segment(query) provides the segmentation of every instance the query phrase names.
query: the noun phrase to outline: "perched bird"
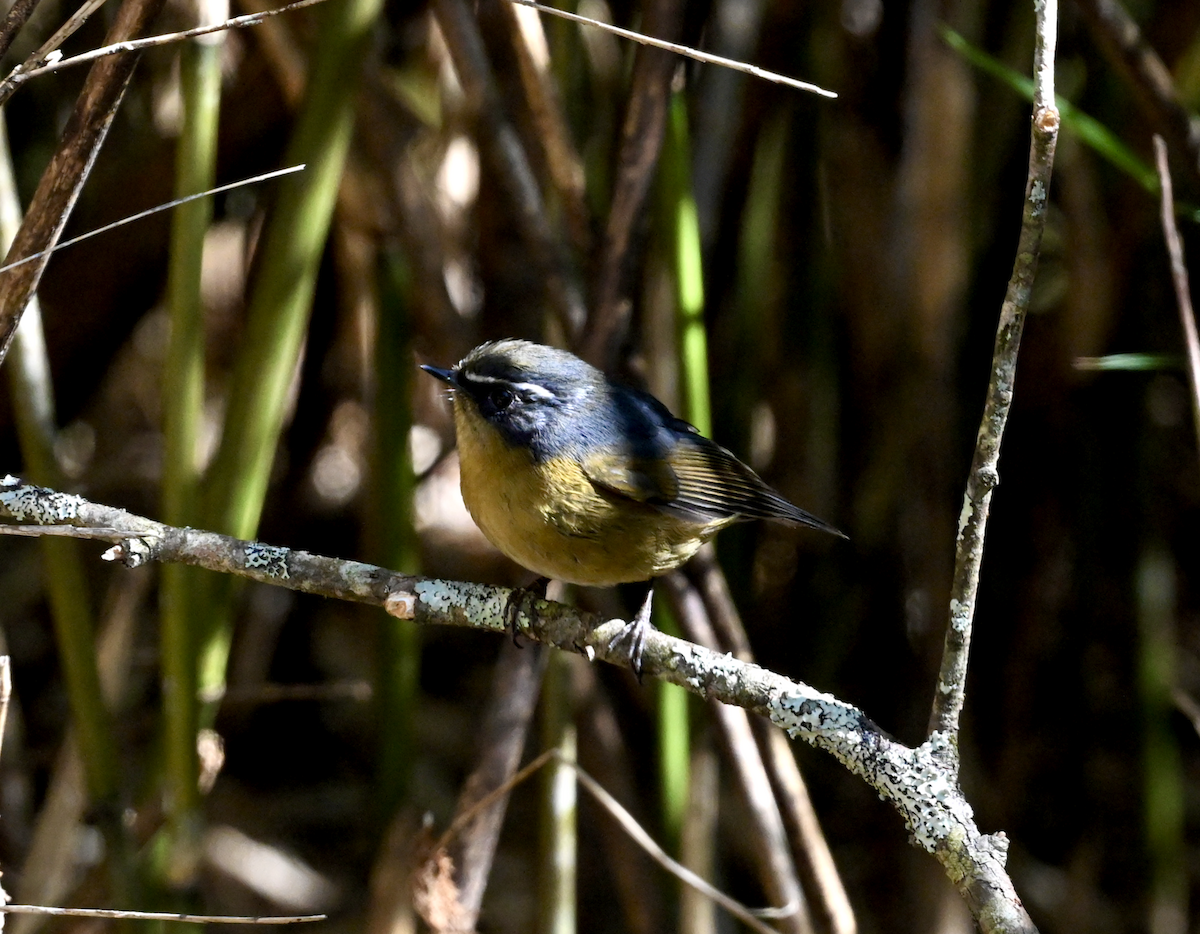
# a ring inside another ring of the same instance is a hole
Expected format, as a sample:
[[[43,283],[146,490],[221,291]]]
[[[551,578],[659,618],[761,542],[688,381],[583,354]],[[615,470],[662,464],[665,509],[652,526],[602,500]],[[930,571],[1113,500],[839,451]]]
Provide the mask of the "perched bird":
[[[726,449],[704,437],[650,394],[612,382],[601,371],[568,352],[524,340],[506,339],[477,346],[452,368],[421,367],[451,387],[464,502],[481,531],[502,553],[540,577],[595,587],[649,580],[683,564],[720,529],[740,520],[771,519],[842,535],[836,529],[792,504]],[[652,586],[638,614],[611,644],[629,637],[631,664],[639,675],[653,592]]]

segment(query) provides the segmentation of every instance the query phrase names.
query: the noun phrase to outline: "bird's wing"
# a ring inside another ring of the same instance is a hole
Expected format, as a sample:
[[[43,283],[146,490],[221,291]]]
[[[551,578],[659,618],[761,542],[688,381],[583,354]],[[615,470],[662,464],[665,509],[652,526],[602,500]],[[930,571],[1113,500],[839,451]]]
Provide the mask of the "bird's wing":
[[[609,492],[646,504],[660,506],[673,502],[678,495],[679,484],[674,473],[665,460],[650,458],[639,458],[620,451],[603,450],[589,453],[581,459],[583,472],[592,483]]]
[[[652,506],[670,515],[700,524],[742,519],[769,519],[793,523],[842,535],[833,527],[792,504],[726,449],[700,434],[692,425],[672,415],[656,398],[636,390],[624,390],[617,399],[616,422],[606,443],[588,449],[580,459],[585,475],[600,489]]]
[[[698,434],[678,435],[667,456],[656,461],[639,460],[617,454],[590,458],[584,466],[584,472],[592,482],[610,491],[654,506],[669,514],[702,524],[729,519],[766,519],[792,523],[841,535],[834,527],[796,506],[764,482],[756,473],[723,447]]]

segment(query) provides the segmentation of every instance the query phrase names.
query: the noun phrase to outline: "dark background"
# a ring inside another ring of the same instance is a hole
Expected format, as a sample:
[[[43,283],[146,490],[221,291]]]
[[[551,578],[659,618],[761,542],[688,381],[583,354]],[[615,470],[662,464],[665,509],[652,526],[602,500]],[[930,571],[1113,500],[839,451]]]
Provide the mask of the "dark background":
[[[988,376],[995,325],[1015,251],[1027,163],[1029,106],[1006,84],[975,69],[937,37],[942,22],[1019,74],[1033,59],[1030,4],[850,1],[824,4],[714,0],[687,6],[689,41],[711,47],[721,10],[758,9],[763,19],[742,53],[755,63],[838,90],[837,102],[692,65],[680,65],[703,242],[714,434],[793,500],[847,532],[850,542],[759,524],[725,532],[718,547],[760,662],[855,704],[904,743],[923,740],[945,626],[956,524]],[[1200,466],[1157,199],[1083,143],[1068,122],[1059,143],[1048,224],[988,532],[962,738],[964,787],[982,830],[1009,834],[1013,881],[1043,932],[1183,931],[1196,886],[1199,737],[1185,714],[1153,703],[1165,687],[1200,696],[1195,530],[1200,519]],[[316,296],[296,404],[283,437],[260,531],[262,540],[350,558],[370,558],[373,321],[383,307],[404,310],[405,365],[449,365],[483,338],[549,336],[536,263],[528,262],[486,167],[476,196],[458,213],[437,210],[437,173],[451,139],[474,139],[423,6],[390,3],[366,64],[362,112],[388,117],[360,120]],[[206,802],[206,818],[297,854],[338,886],[325,929],[360,929],[380,834],[373,775],[378,736],[388,731],[363,693],[274,702],[253,695],[261,685],[369,685],[382,613],[255,587],[244,592],[229,680],[246,695],[225,702],[215,725],[225,742],[225,766]],[[167,220],[164,214],[61,252],[39,289],[72,488],[100,501],[157,516]],[[796,750],[863,933],[970,929],[937,864],[908,845],[900,819],[863,784],[818,752]],[[0,858],[7,882],[19,872],[68,718],[33,542],[0,541],[0,622],[14,665],[17,716],[4,748]],[[412,821],[428,810],[443,827],[472,758],[498,637],[437,629],[424,633],[412,776],[398,807]],[[170,198],[175,140],[169,113],[174,50],[145,57],[67,232],[81,232]],[[224,182],[279,166],[293,111],[254,29],[228,39],[218,176]],[[593,236],[604,220],[631,48],[610,75],[591,67],[575,26],[545,23],[562,104],[586,167]],[[1155,125],[1078,8],[1062,7],[1058,89],[1148,163]],[[622,366],[679,410],[661,205],[651,193],[629,282],[634,315]],[[214,262],[208,311],[210,396],[218,404],[240,331],[243,287],[270,185],[216,199],[216,221],[231,247]],[[440,457],[417,503],[422,573],[509,584],[525,579],[467,527]],[[152,580],[143,598],[119,731],[131,805],[152,800],[158,737],[157,630]],[[83,79],[78,69],[31,81],[6,108],[10,141],[22,198],[32,194]],[[532,930],[536,797],[529,787],[515,796],[482,920],[486,931]],[[1131,8],[1191,108],[1200,103],[1200,4],[1164,1]],[[603,670],[601,688],[618,711],[643,814],[656,834],[652,687]],[[626,931],[596,837],[606,816],[582,806],[581,931]],[[724,793],[718,882],[753,904],[762,900],[738,837],[736,793]],[[411,259],[417,241],[465,269],[478,307],[441,306]],[[1151,835],[1145,823],[1147,769],[1167,769],[1183,790],[1180,821]],[[1155,852],[1186,874],[1183,928],[1154,921]],[[447,451],[452,435],[438,385],[413,376],[411,413]],[[1147,675],[1148,579],[1166,586],[1165,668]],[[1168,354],[1151,370],[1086,371],[1078,361],[1113,353]],[[433,210],[414,219],[391,183],[407,161]],[[23,468],[6,396],[0,405],[0,461],[14,474]],[[396,87],[417,82],[442,103],[439,120],[424,123]],[[212,871],[204,888],[210,908],[243,908],[237,884]],[[1200,205],[1200,180],[1183,153],[1172,152],[1179,201]],[[49,4],[8,56],[10,66],[58,21]],[[98,607],[129,574],[91,561]],[[279,21],[302,56],[315,40],[305,12]],[[100,43],[99,21],[71,40],[68,52]],[[637,26],[640,9],[621,3],[610,11],[616,23]],[[340,495],[319,481],[322,463],[347,485]],[[1149,736],[1166,737],[1166,758],[1150,759]],[[1200,256],[1186,210],[1181,233]],[[595,253],[574,257],[587,280]],[[103,886],[78,900],[103,904]]]

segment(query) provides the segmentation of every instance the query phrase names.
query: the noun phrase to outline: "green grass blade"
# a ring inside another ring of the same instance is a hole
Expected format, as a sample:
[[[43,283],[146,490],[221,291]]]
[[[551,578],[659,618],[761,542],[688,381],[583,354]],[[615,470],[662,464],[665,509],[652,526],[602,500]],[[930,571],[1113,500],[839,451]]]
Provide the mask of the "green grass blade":
[[[204,198],[180,206],[173,211],[167,288],[171,327],[163,379],[164,441],[163,520],[178,527],[197,523],[195,502],[198,485],[197,444],[203,414],[205,337],[201,291],[201,273],[204,243],[212,216],[212,199]],[[166,871],[170,883],[177,886],[193,883],[199,857],[199,808],[197,734],[199,725],[196,621],[193,616],[198,573],[180,565],[165,565],[160,573],[161,663],[165,736],[165,798],[172,845]],[[183,105],[183,124],[176,157],[176,197],[187,197],[214,185],[221,84],[221,41],[207,36],[207,41],[190,43],[181,50],[180,65]]]
[[[248,303],[246,325],[231,382],[225,428],[212,468],[205,500],[205,525],[210,528],[247,539],[255,536],[285,415],[288,387],[293,377],[307,328],[317,274],[353,129],[357,79],[382,0],[333,0],[320,8],[319,41],[304,100],[285,158],[288,164],[306,163],[307,171],[283,181],[262,241],[258,272]],[[202,649],[202,689],[219,689],[229,646],[228,583],[214,582],[210,618],[211,633]]]
[[[1108,128],[1061,97],[1055,96],[1063,127],[1074,134],[1113,165],[1128,175],[1148,193],[1157,194],[1159,185],[1155,170],[1115,136]],[[943,24],[938,27],[943,40],[969,63],[1006,84],[1030,103],[1033,99],[1033,82],[968,42],[963,36]]]

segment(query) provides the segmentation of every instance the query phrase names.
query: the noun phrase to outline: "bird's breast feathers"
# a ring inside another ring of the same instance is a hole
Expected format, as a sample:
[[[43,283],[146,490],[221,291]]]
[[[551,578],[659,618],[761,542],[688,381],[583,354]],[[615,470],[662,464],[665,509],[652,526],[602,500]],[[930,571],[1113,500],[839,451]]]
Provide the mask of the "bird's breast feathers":
[[[596,486],[574,457],[552,457],[536,463],[528,450],[509,445],[496,431],[471,412],[457,409],[470,403],[456,400],[456,421],[461,468],[461,489],[467,508],[485,536],[508,557],[537,574],[578,584],[601,586],[646,580],[682,564],[720,527],[672,518],[657,508]]]

